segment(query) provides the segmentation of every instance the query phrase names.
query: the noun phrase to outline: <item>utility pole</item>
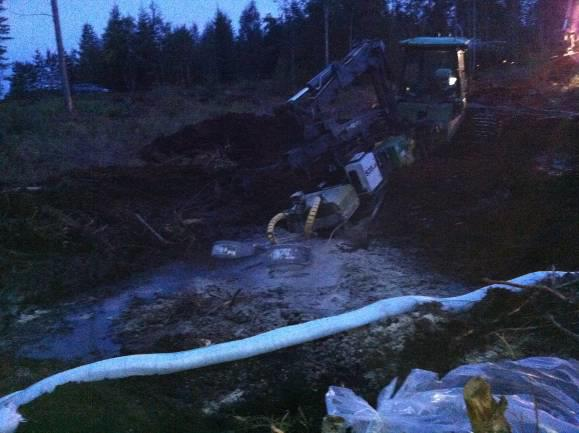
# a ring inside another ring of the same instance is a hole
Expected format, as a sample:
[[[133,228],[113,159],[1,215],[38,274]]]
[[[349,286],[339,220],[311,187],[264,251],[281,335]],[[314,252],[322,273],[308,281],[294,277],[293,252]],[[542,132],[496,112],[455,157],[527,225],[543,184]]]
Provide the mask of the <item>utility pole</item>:
[[[324,0],[324,23],[325,45],[325,62],[328,66],[330,62],[330,52],[329,29],[329,25],[330,9],[329,0]]]
[[[477,46],[478,40],[477,42],[478,34],[478,19],[477,0],[472,0],[472,37],[474,40],[474,42],[471,55],[471,59],[472,71],[476,71],[477,59]]]
[[[57,0],[51,0],[52,11],[52,15],[54,23],[55,32],[61,73],[65,103],[67,109],[69,113],[74,113],[74,107],[71,94],[71,90],[68,75],[65,55],[62,37],[58,7]]]

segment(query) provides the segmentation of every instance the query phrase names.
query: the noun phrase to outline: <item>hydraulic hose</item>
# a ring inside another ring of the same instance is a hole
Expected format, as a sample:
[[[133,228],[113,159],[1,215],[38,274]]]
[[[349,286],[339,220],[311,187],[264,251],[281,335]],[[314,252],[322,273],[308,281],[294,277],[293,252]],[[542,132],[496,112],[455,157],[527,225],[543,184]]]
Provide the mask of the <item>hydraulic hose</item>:
[[[515,292],[523,290],[512,286],[496,284],[456,297],[442,298],[422,296],[406,296],[386,299],[356,310],[335,316],[277,329],[248,338],[182,352],[132,355],[109,359],[85,365],[50,376],[22,390],[0,399],[0,433],[13,433],[23,419],[18,412],[19,407],[28,403],[64,384],[74,382],[79,383],[139,376],[167,374],[244,359],[320,339],[357,328],[393,316],[411,312],[421,305],[436,302],[445,310],[456,312],[468,310],[476,303],[484,299],[490,289],[498,287]],[[528,286],[538,284],[549,278],[566,276],[566,272],[536,272],[511,280],[512,283]]]
[[[269,223],[267,227],[267,237],[270,242],[274,245],[278,243],[277,239],[275,236],[275,229],[278,223],[287,218],[288,214],[285,212],[281,212],[283,213],[279,213],[272,218]]]
[[[321,196],[317,196],[314,200],[307,217],[306,222],[304,227],[304,231],[306,239],[312,238],[313,230],[314,226],[320,206],[321,206],[322,200]]]

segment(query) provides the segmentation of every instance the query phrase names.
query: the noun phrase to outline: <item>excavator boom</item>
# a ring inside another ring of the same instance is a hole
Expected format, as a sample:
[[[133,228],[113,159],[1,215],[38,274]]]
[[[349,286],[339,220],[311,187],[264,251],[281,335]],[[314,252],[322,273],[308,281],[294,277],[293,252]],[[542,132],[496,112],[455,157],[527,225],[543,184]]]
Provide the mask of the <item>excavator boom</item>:
[[[386,51],[384,43],[378,40],[367,40],[360,43],[347,54],[342,61],[333,63],[328,66],[306,84],[305,88],[288,100],[289,104],[298,104],[307,98],[317,114],[335,99],[340,90],[348,87],[361,75],[369,73],[373,81],[377,97],[381,107],[388,116],[395,117],[395,99],[391,88],[392,76],[386,57]]]
[[[393,127],[397,124],[396,100],[391,72],[387,62],[384,42],[377,40],[366,40],[354,47],[341,61],[330,64],[307,83],[305,87],[287,101],[286,107],[297,118],[303,129],[303,143],[299,143],[287,156],[290,167],[306,169],[332,149],[336,149],[338,159],[347,153],[343,147],[345,143],[352,142],[355,138],[366,135],[370,126],[380,117]],[[379,108],[375,109],[370,108],[364,112],[343,123],[338,122],[331,107],[340,91],[351,86],[354,81],[364,75],[369,75],[372,81],[378,102]]]

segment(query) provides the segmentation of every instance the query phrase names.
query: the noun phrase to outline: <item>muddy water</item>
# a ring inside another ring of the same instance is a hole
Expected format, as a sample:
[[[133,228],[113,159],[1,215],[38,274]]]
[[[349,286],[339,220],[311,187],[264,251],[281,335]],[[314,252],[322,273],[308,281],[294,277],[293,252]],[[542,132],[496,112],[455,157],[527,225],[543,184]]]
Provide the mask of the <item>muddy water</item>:
[[[149,316],[170,299],[174,303],[184,296],[216,296],[240,293],[237,308],[245,309],[246,314],[258,315],[267,309],[268,313],[256,328],[244,326],[240,336],[275,328],[284,324],[280,317],[296,316],[298,321],[310,320],[344,312],[384,298],[410,294],[422,294],[436,296],[452,296],[468,291],[463,284],[436,273],[416,260],[413,251],[402,251],[382,241],[373,242],[367,250],[348,251],[346,245],[340,241],[313,240],[308,244],[312,251],[312,261],[309,266],[290,270],[277,270],[269,268],[264,262],[264,255],[238,261],[218,262],[179,263],[159,269],[103,291],[109,295],[75,300],[49,310],[31,308],[22,313],[8,331],[8,338],[1,343],[0,350],[28,358],[91,361],[119,355],[124,342],[118,337],[126,330],[125,323],[138,322],[144,310]],[[172,323],[168,322],[161,331],[170,335]],[[147,327],[140,334],[147,334]]]
[[[119,354],[120,346],[115,340],[115,334],[112,324],[135,298],[151,302],[160,294],[169,294],[178,291],[196,270],[194,266],[186,266],[182,264],[175,264],[138,277],[114,287],[107,287],[103,292],[116,294],[101,298],[91,297],[87,299],[82,297],[50,310],[32,309],[21,314],[13,327],[13,339],[20,344],[13,346],[19,356],[37,359],[81,360],[88,361],[107,358]]]

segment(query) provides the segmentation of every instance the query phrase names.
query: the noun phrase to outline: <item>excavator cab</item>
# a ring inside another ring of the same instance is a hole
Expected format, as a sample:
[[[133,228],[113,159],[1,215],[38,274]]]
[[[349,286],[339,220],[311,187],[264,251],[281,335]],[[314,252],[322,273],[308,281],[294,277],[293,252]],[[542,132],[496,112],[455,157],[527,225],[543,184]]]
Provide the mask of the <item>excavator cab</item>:
[[[400,81],[397,107],[398,115],[404,120],[411,124],[429,128],[441,137],[439,139],[447,141],[452,139],[464,117],[466,105],[467,85],[465,58],[470,43],[469,39],[453,37],[418,37],[402,41],[401,46],[404,52],[404,62]]]

